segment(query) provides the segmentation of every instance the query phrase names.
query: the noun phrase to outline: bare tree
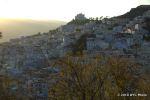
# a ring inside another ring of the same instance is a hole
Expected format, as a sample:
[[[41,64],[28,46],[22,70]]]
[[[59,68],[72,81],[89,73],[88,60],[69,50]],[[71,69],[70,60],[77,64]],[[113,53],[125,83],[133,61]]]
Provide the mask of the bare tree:
[[[137,90],[140,91],[146,87],[150,89],[150,86],[147,81],[143,80],[145,85],[143,86],[141,85],[139,80],[144,78],[139,76],[138,77],[138,78],[135,77],[135,73],[138,69],[139,68],[135,64],[124,58],[115,57],[104,60],[100,57],[92,58],[91,59],[87,57],[67,57],[58,61],[57,64],[61,66],[61,71],[59,74],[59,78],[56,83],[53,87],[50,92],[50,98],[54,100],[107,100],[111,99],[114,100],[118,99],[117,95],[120,93],[136,93]],[[145,93],[146,93],[150,92],[150,90],[146,89],[145,89]],[[139,85],[141,86],[139,89]],[[137,100],[137,99],[138,98],[134,99]]]

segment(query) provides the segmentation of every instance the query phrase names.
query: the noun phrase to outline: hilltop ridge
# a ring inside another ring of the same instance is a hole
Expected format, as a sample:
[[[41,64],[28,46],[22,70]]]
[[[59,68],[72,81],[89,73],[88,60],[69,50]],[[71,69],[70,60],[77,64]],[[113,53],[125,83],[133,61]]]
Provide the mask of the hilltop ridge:
[[[122,15],[116,17],[119,18],[128,18],[132,19],[138,16],[142,16],[146,11],[150,10],[150,5],[141,5],[135,8],[133,8],[128,12]]]

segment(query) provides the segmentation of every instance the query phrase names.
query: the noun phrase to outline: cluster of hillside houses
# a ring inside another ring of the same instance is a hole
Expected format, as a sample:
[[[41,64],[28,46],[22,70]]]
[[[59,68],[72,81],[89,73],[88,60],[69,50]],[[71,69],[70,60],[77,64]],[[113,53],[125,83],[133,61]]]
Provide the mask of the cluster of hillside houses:
[[[32,36],[17,38],[19,39],[12,39],[8,42],[0,44],[0,74],[7,74],[13,77],[17,77],[25,83],[26,83],[24,87],[32,89],[35,96],[42,97],[48,97],[48,83],[52,82],[54,81],[50,79],[51,75],[49,75],[45,78],[51,82],[42,81],[41,74],[44,74],[45,76],[50,73],[54,74],[58,72],[58,69],[51,68],[51,59],[62,57],[66,55],[66,53],[72,50],[70,46],[71,44],[75,44],[80,37],[85,34],[93,34],[94,36],[90,37],[90,36],[86,38],[86,49],[82,51],[87,55],[97,55],[97,54],[105,56],[116,55],[120,56],[131,57],[136,60],[144,66],[150,66],[149,59],[150,61],[150,42],[143,39],[143,35],[150,35],[150,32],[142,27],[145,26],[144,17],[150,17],[150,11],[148,11],[142,16],[138,16],[132,20],[125,18],[119,18],[103,19],[101,24],[96,24],[93,20],[83,25],[79,25],[71,24],[62,26],[56,29],[43,34],[37,34]],[[76,15],[75,20],[82,20],[86,19],[83,13]],[[12,89],[14,90],[18,88],[13,85]],[[31,70],[27,73],[26,70]]]

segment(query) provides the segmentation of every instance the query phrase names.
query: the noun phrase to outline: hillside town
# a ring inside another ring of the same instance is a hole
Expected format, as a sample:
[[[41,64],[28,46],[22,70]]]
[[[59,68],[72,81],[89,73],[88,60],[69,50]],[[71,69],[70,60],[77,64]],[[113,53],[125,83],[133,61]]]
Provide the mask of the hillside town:
[[[49,94],[48,95],[48,90],[55,81],[52,77],[58,74],[60,69],[59,67],[54,67],[53,62],[57,59],[62,58],[71,53],[75,53],[79,52],[84,55],[88,56],[88,59],[99,55],[105,58],[111,56],[115,56],[124,57],[130,59],[130,61],[134,62],[139,65],[145,70],[150,71],[150,40],[148,39],[150,36],[150,30],[147,29],[147,23],[146,19],[150,18],[150,9],[141,15],[136,17],[132,19],[126,18],[120,18],[116,17],[108,18],[100,18],[90,19],[86,18],[83,13],[77,14],[73,20],[67,24],[63,26],[61,26],[54,30],[50,30],[49,32],[45,33],[39,33],[31,36],[21,37],[16,39],[12,39],[8,42],[2,43],[0,45],[0,75],[5,75],[11,77],[13,81],[10,88],[13,93],[22,95],[27,97],[36,97],[47,98]],[[76,50],[77,43],[82,42],[80,41],[84,42],[80,50]],[[84,41],[81,37],[85,37]],[[74,58],[78,58],[75,55]],[[18,82],[20,83],[18,86]]]

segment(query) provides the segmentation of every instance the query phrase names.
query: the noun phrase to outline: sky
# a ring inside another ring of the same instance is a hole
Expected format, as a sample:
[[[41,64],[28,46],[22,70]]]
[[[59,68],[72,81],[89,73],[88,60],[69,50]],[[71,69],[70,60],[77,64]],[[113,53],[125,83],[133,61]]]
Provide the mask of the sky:
[[[69,21],[73,19],[76,14],[80,13],[84,13],[86,17],[94,17],[107,16],[111,16],[109,17],[120,15],[125,13],[130,10],[130,9],[139,6],[137,5],[145,4],[150,5],[150,0],[0,0],[0,18],[8,18],[25,19],[44,20],[54,20]]]

